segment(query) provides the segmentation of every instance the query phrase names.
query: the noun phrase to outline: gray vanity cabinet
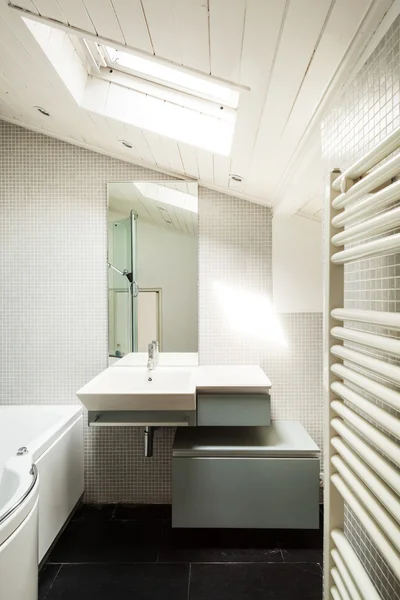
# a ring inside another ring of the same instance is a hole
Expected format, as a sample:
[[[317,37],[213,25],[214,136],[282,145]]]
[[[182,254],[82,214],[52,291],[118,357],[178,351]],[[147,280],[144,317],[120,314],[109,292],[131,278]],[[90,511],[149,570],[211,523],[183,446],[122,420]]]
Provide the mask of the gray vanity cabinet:
[[[172,521],[173,527],[216,528],[299,528],[310,529],[319,527],[319,450],[300,423],[293,421],[273,421],[270,427],[205,427],[187,428],[177,431],[173,449],[173,488]]]
[[[259,394],[205,393],[197,393],[197,426],[225,426],[229,427],[244,426],[266,426],[270,425],[270,395],[265,393]]]

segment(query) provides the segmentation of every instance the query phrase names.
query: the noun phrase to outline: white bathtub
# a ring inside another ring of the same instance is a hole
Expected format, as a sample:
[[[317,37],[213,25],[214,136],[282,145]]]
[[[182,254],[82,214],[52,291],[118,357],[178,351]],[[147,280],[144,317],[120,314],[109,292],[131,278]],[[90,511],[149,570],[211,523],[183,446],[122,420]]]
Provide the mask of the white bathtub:
[[[37,568],[76,504],[83,493],[84,487],[83,446],[83,430],[82,408],[77,405],[22,405],[18,406],[0,406],[0,600],[35,600],[37,596]],[[22,447],[27,447],[26,455],[16,456],[17,450]],[[35,580],[32,588],[32,572]],[[33,463],[37,468],[32,470]]]

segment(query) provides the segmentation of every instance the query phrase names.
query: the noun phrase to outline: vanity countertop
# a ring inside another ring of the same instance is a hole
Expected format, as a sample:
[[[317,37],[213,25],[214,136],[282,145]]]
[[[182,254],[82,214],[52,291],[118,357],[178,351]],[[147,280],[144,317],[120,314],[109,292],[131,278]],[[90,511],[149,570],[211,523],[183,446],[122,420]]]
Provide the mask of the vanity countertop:
[[[193,369],[193,374],[195,381],[197,392],[210,393],[267,393],[271,387],[271,382],[260,366],[234,365],[203,365]]]
[[[203,365],[197,366],[197,353],[159,353],[159,363],[155,369],[155,373],[160,369],[182,367],[191,371],[194,391],[206,393],[267,393],[271,387],[271,382],[261,368],[255,365]],[[147,353],[131,353],[113,365],[115,367],[133,368],[147,366]]]

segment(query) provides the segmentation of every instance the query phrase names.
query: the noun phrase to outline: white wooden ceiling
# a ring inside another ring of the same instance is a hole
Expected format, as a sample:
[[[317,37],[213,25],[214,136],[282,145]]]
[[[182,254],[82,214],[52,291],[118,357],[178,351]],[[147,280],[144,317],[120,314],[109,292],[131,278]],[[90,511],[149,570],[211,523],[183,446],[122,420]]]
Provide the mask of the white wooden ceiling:
[[[133,182],[125,182],[121,183],[109,183],[108,188],[109,214],[112,219],[124,217],[128,217],[132,210],[137,213],[139,220],[145,220],[160,227],[166,228],[177,233],[181,233],[192,236],[196,236],[198,229],[198,217],[197,213],[181,208],[156,201],[143,195]],[[177,182],[157,182],[157,186],[164,186],[178,192],[182,192],[193,195],[197,198],[197,185],[193,183]]]
[[[47,134],[124,160],[149,166],[165,172],[198,179],[203,184],[268,205],[275,205],[280,199],[283,177],[292,157],[307,133],[309,125],[357,33],[366,14],[377,4],[376,20],[391,0],[261,0],[14,0],[15,4],[33,13],[133,47],[156,56],[251,88],[241,94],[232,151],[229,157],[220,156],[85,110],[76,103],[21,19],[21,13],[7,6],[6,0],[0,0],[0,117]],[[304,191],[304,203],[313,201],[313,187]],[[50,111],[51,117],[42,116],[34,108],[36,104]],[[243,182],[234,182],[228,177],[231,172],[243,176]],[[120,139],[132,141],[135,148],[129,149],[121,146]],[[311,210],[318,209],[318,201]]]

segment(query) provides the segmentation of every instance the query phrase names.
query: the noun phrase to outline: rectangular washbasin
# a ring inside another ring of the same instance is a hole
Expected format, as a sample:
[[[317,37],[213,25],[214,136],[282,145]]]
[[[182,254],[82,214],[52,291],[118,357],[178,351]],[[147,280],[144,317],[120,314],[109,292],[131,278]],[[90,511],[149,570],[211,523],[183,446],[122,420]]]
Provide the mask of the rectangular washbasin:
[[[76,392],[78,397],[88,410],[124,411],[135,410],[147,411],[166,410],[196,410],[196,385],[190,368],[178,367],[158,368],[149,372],[148,368],[136,367],[127,367],[123,369],[116,369],[111,367],[107,369]]]

